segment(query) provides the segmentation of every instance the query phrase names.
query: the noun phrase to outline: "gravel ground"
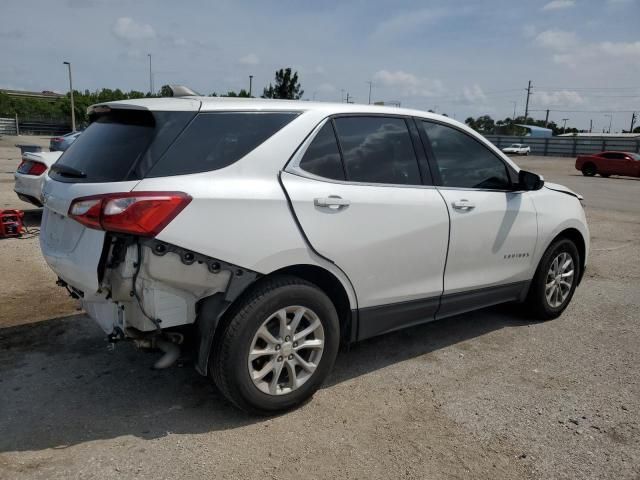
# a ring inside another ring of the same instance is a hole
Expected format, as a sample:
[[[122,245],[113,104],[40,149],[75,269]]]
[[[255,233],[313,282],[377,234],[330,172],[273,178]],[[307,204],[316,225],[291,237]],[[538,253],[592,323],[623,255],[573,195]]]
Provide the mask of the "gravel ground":
[[[637,328],[640,312],[640,179],[581,177],[572,167],[573,160],[530,157],[516,160],[526,168],[543,174],[547,180],[565,184],[585,195],[592,236],[592,251],[586,275],[570,306],[559,320],[531,324],[505,307],[493,308],[371,339],[341,354],[328,384],[306,405],[285,415],[267,419],[248,416],[230,407],[206,378],[201,378],[188,364],[162,371],[149,370],[158,354],[137,352],[127,343],[109,352],[100,330],[88,319],[79,315],[0,330],[0,479],[111,478],[497,478],[604,478],[640,478],[640,335]],[[24,241],[25,251],[31,249],[30,260],[37,258],[37,244]],[[17,240],[0,242],[1,259]],[[3,297],[14,279],[5,274],[1,290]],[[35,320],[25,307],[22,322]],[[53,302],[65,299],[58,290]]]
[[[76,302],[61,294],[61,289],[55,285],[57,277],[48,267],[40,254],[37,237],[28,235],[20,239],[0,239],[0,303],[0,328],[4,326],[13,326],[70,314],[76,312]],[[1,136],[0,141],[0,209],[17,209],[24,210],[26,214],[25,220],[28,227],[35,229],[39,227],[40,209],[19,199],[13,190],[14,180],[13,175],[21,160],[20,150],[14,146],[19,143],[41,145],[48,151],[49,137],[27,136]]]

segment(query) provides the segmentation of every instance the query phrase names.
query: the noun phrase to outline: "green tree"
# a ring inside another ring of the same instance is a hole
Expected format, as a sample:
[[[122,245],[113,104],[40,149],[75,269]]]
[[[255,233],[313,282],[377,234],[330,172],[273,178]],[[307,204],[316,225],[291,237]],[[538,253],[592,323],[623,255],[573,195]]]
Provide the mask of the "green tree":
[[[171,97],[173,96],[173,92],[170,86],[168,85],[163,85],[161,88],[159,93],[160,97]]]
[[[262,98],[281,99],[293,99],[297,100],[301,98],[304,93],[298,80],[298,73],[294,71],[292,75],[291,68],[287,67],[286,69],[280,69],[275,72],[275,85],[269,84],[269,87],[264,88]]]

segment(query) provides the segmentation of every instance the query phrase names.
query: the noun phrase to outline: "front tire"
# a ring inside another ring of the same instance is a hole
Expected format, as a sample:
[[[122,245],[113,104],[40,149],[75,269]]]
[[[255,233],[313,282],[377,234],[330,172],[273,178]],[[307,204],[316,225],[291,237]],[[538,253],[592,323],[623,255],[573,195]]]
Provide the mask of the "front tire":
[[[585,163],[587,164],[583,165],[582,170],[581,170],[584,176],[590,177],[594,176],[597,172],[597,170],[596,166],[592,163]]]
[[[564,311],[570,302],[575,291],[580,274],[581,265],[580,258],[576,245],[570,240],[566,238],[560,238],[552,243],[542,257],[531,284],[525,304],[529,312],[536,318],[540,320],[548,320],[556,318]]]
[[[332,302],[317,286],[292,276],[277,276],[263,281],[242,299],[216,337],[210,368],[214,381],[223,394],[238,407],[252,414],[268,415],[293,408],[312,396],[325,380],[332,368],[339,348],[340,330],[337,312]]]

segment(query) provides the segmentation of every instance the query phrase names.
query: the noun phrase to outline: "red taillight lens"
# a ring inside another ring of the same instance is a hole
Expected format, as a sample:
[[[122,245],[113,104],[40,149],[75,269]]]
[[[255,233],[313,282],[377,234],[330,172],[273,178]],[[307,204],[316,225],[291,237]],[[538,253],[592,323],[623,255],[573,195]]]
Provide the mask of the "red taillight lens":
[[[126,193],[110,194],[80,198],[73,201],[69,210],[69,216],[89,228],[100,229],[108,231],[126,233],[143,236],[155,236],[188,205],[191,200],[190,196],[181,192],[130,192]]]
[[[18,167],[17,172],[22,174],[38,176],[43,174],[47,170],[47,166],[42,163],[30,160],[23,160]]]
[[[37,162],[32,162],[32,164],[28,172],[29,175],[33,175],[37,176],[41,175],[47,170],[47,166],[45,164]]]

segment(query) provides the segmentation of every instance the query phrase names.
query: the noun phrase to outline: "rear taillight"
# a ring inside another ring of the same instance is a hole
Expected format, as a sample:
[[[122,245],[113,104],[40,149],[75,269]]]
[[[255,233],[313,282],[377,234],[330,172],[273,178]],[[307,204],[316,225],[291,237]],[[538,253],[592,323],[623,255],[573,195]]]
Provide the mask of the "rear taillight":
[[[87,227],[106,231],[126,233],[143,236],[155,236],[185,208],[191,200],[190,196],[181,192],[128,192],[79,198],[73,201],[69,209],[69,216]]]
[[[56,143],[62,142],[63,140],[62,138],[56,137],[51,139],[51,142]]]
[[[17,169],[18,173],[37,176],[42,175],[47,170],[47,166],[42,163],[30,160],[23,160]]]

